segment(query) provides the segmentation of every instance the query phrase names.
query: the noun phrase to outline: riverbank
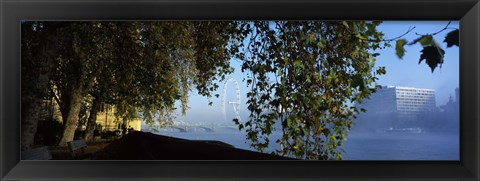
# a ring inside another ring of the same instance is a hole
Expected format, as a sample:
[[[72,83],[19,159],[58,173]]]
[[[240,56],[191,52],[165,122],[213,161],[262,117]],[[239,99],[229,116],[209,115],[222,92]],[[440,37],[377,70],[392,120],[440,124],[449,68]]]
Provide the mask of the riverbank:
[[[207,141],[182,139],[143,132],[134,132],[118,140],[114,141],[107,145],[102,149],[96,152],[91,158],[95,160],[288,160],[289,158],[251,151],[235,148],[228,144],[218,141]]]

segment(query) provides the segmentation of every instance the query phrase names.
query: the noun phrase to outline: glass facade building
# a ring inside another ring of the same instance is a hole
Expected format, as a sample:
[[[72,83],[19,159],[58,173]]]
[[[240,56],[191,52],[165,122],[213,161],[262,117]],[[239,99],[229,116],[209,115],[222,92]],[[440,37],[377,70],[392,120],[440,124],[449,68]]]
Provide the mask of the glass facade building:
[[[363,103],[359,107],[366,109],[368,114],[372,115],[373,114],[378,115],[380,114],[394,116],[397,120],[401,122],[406,121],[417,121],[419,115],[424,113],[433,112],[436,108],[435,94],[435,90],[431,89],[425,89],[409,87],[391,86],[384,86],[375,93],[370,96],[370,99],[365,99]]]

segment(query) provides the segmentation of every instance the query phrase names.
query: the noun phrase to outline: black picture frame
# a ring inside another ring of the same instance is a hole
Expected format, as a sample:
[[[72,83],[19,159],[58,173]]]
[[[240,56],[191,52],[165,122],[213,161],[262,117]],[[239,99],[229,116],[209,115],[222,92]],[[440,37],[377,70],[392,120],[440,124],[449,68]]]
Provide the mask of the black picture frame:
[[[476,0],[176,0],[120,0],[114,1],[102,0],[3,0],[0,3],[0,36],[1,40],[0,83],[0,179],[5,180],[156,180],[377,180],[480,180],[479,104],[480,84],[480,2]],[[275,19],[292,20],[432,20],[460,20],[460,121],[460,161],[281,161],[20,161],[20,35],[20,20],[163,20],[271,20]]]

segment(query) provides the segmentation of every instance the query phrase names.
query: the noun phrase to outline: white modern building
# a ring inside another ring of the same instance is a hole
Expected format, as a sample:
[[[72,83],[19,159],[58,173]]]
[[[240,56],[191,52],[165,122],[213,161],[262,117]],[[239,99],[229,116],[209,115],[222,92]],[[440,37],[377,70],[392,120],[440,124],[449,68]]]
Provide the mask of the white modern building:
[[[368,115],[373,116],[389,115],[388,117],[394,118],[398,121],[417,121],[418,115],[425,113],[432,112],[436,109],[435,94],[435,90],[429,89],[425,89],[409,87],[391,86],[385,86],[380,89],[377,89],[377,92],[372,94],[369,99],[364,99],[364,103],[358,106],[365,109],[366,109]]]

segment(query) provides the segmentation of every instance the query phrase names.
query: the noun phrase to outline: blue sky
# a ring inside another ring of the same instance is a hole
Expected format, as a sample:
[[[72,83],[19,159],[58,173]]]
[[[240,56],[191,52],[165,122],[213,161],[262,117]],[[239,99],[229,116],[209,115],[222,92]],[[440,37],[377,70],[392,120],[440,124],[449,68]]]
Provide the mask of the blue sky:
[[[436,98],[437,106],[445,104],[451,95],[455,99],[454,91],[459,85],[459,48],[455,46],[448,49],[443,41],[446,34],[453,29],[448,29],[434,36],[434,37],[445,51],[445,61],[441,68],[438,67],[433,74],[424,60],[421,64],[418,64],[420,56],[421,46],[416,44],[411,46],[405,45],[406,53],[401,61],[395,54],[394,42],[391,43],[392,47],[376,51],[381,54],[377,59],[377,66],[385,66],[387,74],[380,77],[378,81],[379,85],[391,85],[434,89],[436,92]],[[448,23],[448,21],[384,21],[377,29],[385,34],[385,39],[395,38],[407,32],[411,26],[416,28],[402,38],[411,41],[419,37],[416,33],[421,34],[434,33],[444,28]],[[221,97],[217,98],[213,97],[209,99],[213,102],[213,106],[208,106],[208,99],[191,92],[189,100],[189,104],[190,108],[187,112],[186,116],[182,116],[179,108],[177,120],[191,122],[223,122],[221,103]],[[231,65],[235,68],[235,72],[231,76],[237,80],[240,86],[241,98],[240,114],[242,119],[248,119],[249,112],[246,108],[246,94],[249,89],[242,80],[246,77],[247,73],[241,73],[240,60],[232,60]],[[235,90],[233,84],[229,84],[227,91],[227,101],[233,101]],[[227,121],[234,118],[232,106],[227,105]],[[211,95],[217,94],[221,95],[224,83],[219,83],[220,88]],[[458,22],[452,22],[448,28],[459,28]]]
[[[378,52],[381,54],[377,59],[377,66],[386,66],[387,74],[381,77],[378,82],[382,85],[393,85],[414,87],[434,89],[436,92],[436,97],[437,105],[443,105],[449,100],[450,95],[455,99],[454,89],[459,87],[459,48],[455,46],[448,49],[443,41],[448,32],[452,31],[452,29],[448,29],[434,36],[442,48],[446,51],[444,61],[445,61],[441,68],[436,68],[433,74],[430,70],[424,60],[419,66],[418,62],[420,57],[421,46],[417,44],[410,46],[406,46],[406,53],[402,61],[395,56],[394,46]],[[414,33],[423,34],[436,32],[444,28],[449,23],[445,21],[437,21],[435,22],[385,22],[377,29],[385,33],[387,38],[396,37],[407,31],[410,26],[416,27],[413,31],[403,38],[410,40],[420,37]],[[451,28],[459,28],[458,22],[453,22],[448,26]]]

